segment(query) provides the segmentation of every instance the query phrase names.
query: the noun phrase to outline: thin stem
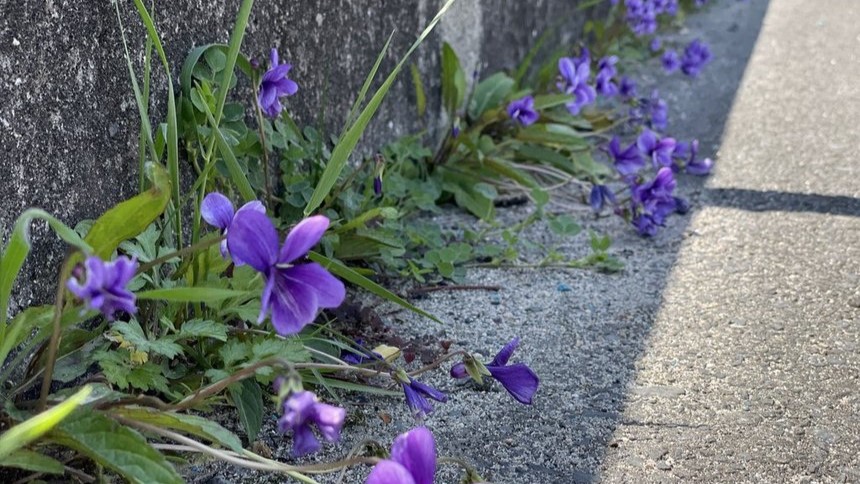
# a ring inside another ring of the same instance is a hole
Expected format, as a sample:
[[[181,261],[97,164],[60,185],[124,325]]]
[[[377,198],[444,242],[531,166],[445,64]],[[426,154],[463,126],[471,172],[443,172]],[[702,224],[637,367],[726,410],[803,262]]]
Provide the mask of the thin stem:
[[[441,366],[441,364],[455,357],[460,356],[464,356],[468,353],[463,350],[458,350],[442,356],[435,361],[425,366],[411,372],[407,373],[410,376],[417,376],[421,374],[435,369]]]
[[[147,272],[156,266],[175,258],[181,258],[190,253],[193,253],[198,250],[206,248],[221,242],[225,237],[220,236],[202,240],[196,244],[195,244],[155,259],[154,260],[139,267],[136,274],[139,274]]]
[[[477,290],[498,291],[502,290],[502,286],[486,285],[449,285],[445,286],[438,286],[420,287],[412,289],[408,291],[410,295],[421,294],[443,291],[454,291],[463,290],[461,291]]]
[[[49,395],[58,348],[61,336],[62,327],[61,323],[66,286],[66,282],[71,276],[72,269],[74,264],[71,257],[67,257],[61,269],[55,299],[55,312],[53,320],[53,330],[49,344],[39,402],[37,409],[39,413],[46,409],[47,401]]]
[[[264,121],[261,109],[258,101],[257,100],[259,95],[258,92],[257,82],[254,78],[253,87],[253,92],[254,98],[253,102],[255,109],[261,145],[264,183],[264,188],[267,205],[271,202],[271,195],[269,169],[269,164],[267,144],[264,127]]]

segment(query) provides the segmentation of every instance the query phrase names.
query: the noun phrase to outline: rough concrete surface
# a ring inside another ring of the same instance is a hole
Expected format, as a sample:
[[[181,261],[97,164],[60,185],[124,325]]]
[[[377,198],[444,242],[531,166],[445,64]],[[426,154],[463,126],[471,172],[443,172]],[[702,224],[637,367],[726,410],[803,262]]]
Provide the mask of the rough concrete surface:
[[[673,40],[684,42],[700,36],[712,45],[716,60],[695,83],[662,74],[656,63],[646,67],[639,77],[662,88],[672,108],[670,131],[679,138],[700,137],[706,150],[718,160],[716,174],[705,183],[683,179],[684,192],[693,202],[693,215],[675,220],[654,240],[642,240],[615,218],[587,221],[586,226],[613,236],[615,253],[628,264],[621,275],[564,270],[471,270],[467,283],[502,286],[498,299],[485,292],[433,293],[417,304],[443,318],[445,326],[435,326],[405,313],[392,318],[396,328],[410,336],[431,335],[477,351],[488,360],[508,340],[519,335],[524,341],[512,360],[527,362],[543,379],[534,406],[520,406],[497,385],[485,390],[452,381],[442,370],[422,379],[450,394],[424,422],[435,432],[440,454],[461,456],[473,462],[487,479],[495,483],[860,482],[860,384],[860,236],[860,167],[851,157],[857,144],[857,48],[860,7],[848,1],[820,4],[798,0],[722,2],[695,16]],[[332,460],[366,437],[385,442],[415,425],[404,406],[385,399],[356,397],[349,405],[350,419],[342,445],[329,447],[319,460]],[[200,473],[200,482],[275,482],[279,478],[223,468]],[[582,256],[586,237],[557,241],[543,225],[529,231],[529,239],[544,244],[559,243],[564,254]],[[261,438],[283,459],[289,461],[290,440],[278,437],[271,422]],[[503,225],[523,218],[528,206],[500,211]],[[459,477],[446,465],[436,482],[455,483]],[[457,227],[466,218],[453,214],[439,219],[440,225]],[[344,482],[361,483],[367,469],[351,471]],[[558,283],[565,283],[572,291],[559,292]]]
[[[112,1],[28,0],[0,0],[0,177],[0,237],[5,237],[18,214],[31,205],[45,209],[71,225],[84,218],[95,218],[114,203],[132,195],[136,188],[139,119],[126,67],[114,5]],[[396,33],[380,72],[387,74],[444,2],[438,0],[281,0],[255,2],[242,51],[259,59],[267,59],[270,47],[278,47],[282,59],[294,65],[290,76],[300,84],[300,92],[286,104],[300,122],[316,125],[321,111],[330,130],[337,130],[390,32]],[[584,19],[577,14],[578,0],[540,0],[528,2],[530,9],[517,0],[459,0],[439,28],[412,58],[422,71],[428,94],[428,112],[423,120],[416,116],[414,88],[407,72],[397,81],[366,134],[361,150],[367,152],[402,134],[435,129],[439,119],[438,54],[443,38],[452,41],[469,66],[511,66],[520,60],[540,32],[560,18],[568,18],[562,29],[568,36],[578,31]],[[176,77],[187,52],[196,45],[227,41],[241,0],[155,1],[155,20]],[[21,278],[31,282],[17,291],[11,310],[47,299],[62,250],[59,241],[40,227],[34,234],[36,249]],[[143,31],[131,0],[119,0],[138,75],[142,75]],[[161,121],[166,93],[166,79],[156,61],[153,84],[154,121]],[[516,23],[504,22],[515,15]]]

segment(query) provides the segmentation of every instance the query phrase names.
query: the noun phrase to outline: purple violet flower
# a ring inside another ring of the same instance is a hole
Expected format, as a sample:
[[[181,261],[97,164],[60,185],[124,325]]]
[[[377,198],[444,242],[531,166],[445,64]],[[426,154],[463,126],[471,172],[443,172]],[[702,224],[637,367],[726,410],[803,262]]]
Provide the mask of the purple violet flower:
[[[531,96],[525,96],[525,97],[512,101],[507,108],[507,112],[510,118],[525,127],[534,124],[539,118],[539,114],[534,108],[534,98]]]
[[[630,29],[638,36],[653,34],[657,28],[657,12],[652,0],[626,0],[627,9],[626,20]]]
[[[704,66],[708,64],[712,58],[712,54],[708,45],[697,38],[687,46],[681,60],[681,70],[687,75],[691,77],[697,77]]]
[[[620,81],[619,91],[622,96],[626,98],[632,98],[636,96],[637,92],[637,86],[636,82],[627,76],[623,76]]]
[[[601,211],[605,204],[616,205],[617,203],[617,199],[614,192],[608,187],[604,185],[594,185],[590,193],[589,201],[594,212],[598,213]]]
[[[433,407],[425,397],[444,403],[448,400],[447,395],[438,390],[410,377],[408,384],[401,382],[402,387],[406,398],[406,403],[413,410],[413,415],[417,418],[432,412]]]
[[[331,443],[339,440],[346,413],[345,409],[330,405],[320,403],[316,395],[307,390],[291,394],[283,403],[283,415],[278,421],[278,430],[282,433],[293,432],[293,455],[299,457],[318,451],[322,446],[312,430],[312,425],[317,427],[324,438]]]
[[[697,139],[690,143],[690,155],[685,168],[685,172],[692,175],[701,176],[709,175],[713,166],[713,162],[709,157],[702,160],[698,160],[696,159],[698,152],[699,143]]]
[[[631,187],[631,200],[633,215],[632,223],[636,228],[640,235],[648,237],[656,235],[659,226],[663,226],[666,220],[676,209],[676,203],[673,194],[676,184],[672,170],[667,167],[663,167],[657,173],[654,179],[641,185],[635,183]]]
[[[661,58],[662,65],[665,72],[670,73],[677,71],[681,66],[681,62],[680,58],[678,54],[673,48],[669,50],[665,51]]]
[[[319,308],[334,308],[339,306],[345,297],[345,288],[342,282],[333,276],[322,266],[313,262],[297,264],[322,237],[329,225],[329,220],[324,216],[314,216],[303,220],[290,231],[279,251],[277,231],[266,215],[250,210],[237,213],[227,234],[228,250],[232,255],[262,273],[266,282],[262,295],[260,316],[257,322],[262,322],[270,312],[272,323],[278,333],[283,336],[295,334],[315,319]]]
[[[298,90],[298,85],[292,80],[287,77],[292,66],[288,63],[280,64],[277,49],[273,48],[270,53],[270,68],[263,76],[259,87],[258,102],[261,109],[265,115],[273,119],[279,117],[283,109],[280,99],[281,97],[294,95]]]
[[[667,137],[662,139],[651,130],[646,129],[637,139],[637,147],[644,156],[650,158],[655,169],[665,166],[671,166],[673,163],[672,156],[676,146],[676,141],[672,138]]]
[[[658,52],[662,47],[662,41],[659,37],[655,37],[650,41],[649,45],[649,49],[653,52]]]
[[[618,85],[613,80],[617,74],[617,69],[615,66],[618,61],[618,56],[609,56],[601,59],[598,64],[598,72],[595,79],[596,88],[597,92],[604,96],[609,97],[616,95],[619,91]]]
[[[627,148],[622,149],[619,137],[615,136],[608,145],[608,151],[614,163],[616,170],[623,176],[627,176],[634,175],[645,166],[645,162],[640,153],[636,143],[631,143]]]
[[[105,262],[93,255],[85,259],[86,279],[82,284],[78,277],[72,276],[66,283],[66,287],[91,309],[100,311],[105,317],[112,321],[118,311],[123,311],[130,314],[136,314],[135,295],[126,288],[127,284],[133,279],[138,267],[137,259],[120,256],[110,262]]]
[[[596,99],[596,93],[595,88],[587,84],[590,74],[590,60],[586,49],[581,58],[560,58],[558,64],[561,77],[561,81],[556,85],[563,93],[574,96],[574,100],[566,104],[567,108],[572,115],[578,115],[583,107],[593,103]]]
[[[491,376],[499,382],[518,402],[528,405],[532,404],[534,395],[538,390],[539,378],[528,366],[522,363],[506,365],[519,344],[519,338],[515,338],[504,346],[490,363],[485,365]],[[460,362],[454,365],[449,373],[455,378],[464,378],[466,373],[465,363]]]
[[[349,349],[351,350],[342,349],[340,355],[341,360],[352,365],[359,365],[375,361],[382,361],[384,358],[378,353],[364,349],[364,342],[361,338],[354,341],[358,349]]]
[[[256,200],[245,204],[235,213],[233,203],[221,193],[213,192],[207,195],[201,204],[201,216],[208,224],[221,230],[222,235],[226,235],[230,226],[235,218],[240,213],[247,210],[255,211],[260,213],[265,214],[265,209],[262,203]],[[228,254],[226,238],[221,241],[220,249],[222,257],[226,259]],[[243,265],[245,264],[233,257],[235,265]]]
[[[659,90],[653,90],[651,98],[648,102],[648,105],[650,117],[650,124],[652,128],[662,132],[668,127],[668,106],[665,100],[659,98]]]
[[[436,453],[435,442],[432,434],[426,427],[418,427],[397,437],[393,443],[390,458],[377,463],[366,480],[366,484],[433,484],[436,468]]]

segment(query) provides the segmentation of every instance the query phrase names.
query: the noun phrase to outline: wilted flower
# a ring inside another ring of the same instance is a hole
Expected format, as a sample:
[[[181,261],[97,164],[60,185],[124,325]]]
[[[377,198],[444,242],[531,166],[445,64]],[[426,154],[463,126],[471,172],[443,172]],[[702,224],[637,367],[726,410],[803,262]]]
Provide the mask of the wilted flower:
[[[267,116],[273,119],[279,117],[283,108],[280,101],[281,97],[294,95],[298,89],[298,85],[292,80],[287,77],[292,66],[288,63],[280,64],[277,49],[273,48],[270,53],[270,69],[263,75],[259,89],[258,102],[261,109]]]
[[[377,463],[366,480],[366,484],[433,484],[436,467],[436,453],[435,442],[432,434],[426,427],[418,427],[397,437],[393,443],[390,458]]]
[[[571,114],[578,115],[583,107],[594,102],[596,98],[596,93],[595,88],[587,84],[590,74],[590,59],[586,50],[580,58],[571,58],[565,57],[560,59],[558,64],[561,80],[557,85],[560,90],[566,94],[573,95],[575,99],[565,105]]]
[[[693,77],[697,77],[701,70],[712,59],[712,54],[708,45],[697,38],[686,47],[681,63],[681,70],[687,75]]]
[[[400,381],[406,398],[406,403],[413,410],[413,415],[417,418],[432,412],[433,407],[425,397],[427,397],[442,403],[447,402],[447,395],[438,390],[408,376],[408,381]]]
[[[635,174],[644,167],[645,163],[635,143],[631,143],[626,149],[622,149],[619,137],[615,136],[608,145],[608,151],[614,163],[616,170],[623,176],[627,176]]]
[[[340,432],[343,426],[346,413],[344,409],[331,405],[320,403],[318,398],[310,391],[301,391],[292,394],[283,403],[283,415],[278,421],[278,430],[283,433],[292,432],[293,436],[293,454],[298,457],[318,451],[321,445],[313,431],[312,426],[316,426],[324,438],[330,442],[336,442],[340,437]]]
[[[238,212],[234,212],[234,207],[231,201],[219,192],[212,192],[207,195],[201,204],[201,216],[207,223],[221,230],[222,235],[226,235],[231,224],[236,216],[243,211],[250,210],[265,214],[265,209],[262,203],[256,200],[246,203],[240,208]],[[222,257],[226,258],[228,254],[226,237],[221,243],[220,248]],[[234,257],[234,263],[237,265],[243,265],[243,263]]]
[[[340,305],[345,297],[345,286],[319,264],[312,262],[297,264],[322,237],[329,224],[328,217],[315,216],[303,220],[292,229],[279,249],[277,231],[266,215],[255,211],[247,210],[236,214],[227,236],[229,251],[234,258],[242,261],[263,274],[266,282],[262,295],[260,316],[257,322],[262,322],[270,312],[274,328],[280,335],[289,335],[297,333],[306,325],[314,320],[319,308],[334,308]]]
[[[644,156],[650,158],[655,169],[665,166],[671,166],[673,163],[672,156],[676,146],[676,142],[672,137],[661,138],[651,130],[646,129],[637,139],[637,147]]]
[[[123,311],[132,314],[136,313],[135,295],[126,288],[127,285],[135,275],[138,265],[136,258],[121,256],[110,262],[105,262],[93,255],[85,259],[86,279],[82,284],[78,277],[73,276],[66,283],[66,287],[80,299],[84,301],[90,309],[97,310],[110,320],[114,319],[116,312]]]
[[[526,365],[522,363],[506,365],[519,343],[519,338],[515,338],[504,346],[490,363],[485,366],[491,376],[495,379],[519,402],[525,404],[531,404],[539,385],[539,379],[533,371]],[[457,378],[467,377],[466,364],[461,362],[454,365],[450,372],[451,376]]]
[[[525,96],[525,97],[512,101],[507,108],[507,112],[510,118],[523,126],[528,126],[536,122],[539,118],[539,114],[534,108],[534,98],[531,96]]]
[[[610,188],[604,185],[594,185],[590,193],[589,201],[592,208],[596,212],[600,212],[605,204],[617,205],[617,200],[615,194]]]
[[[679,69],[681,65],[681,61],[679,55],[673,48],[669,50],[665,51],[661,58],[661,62],[664,70],[668,73],[671,73]]]

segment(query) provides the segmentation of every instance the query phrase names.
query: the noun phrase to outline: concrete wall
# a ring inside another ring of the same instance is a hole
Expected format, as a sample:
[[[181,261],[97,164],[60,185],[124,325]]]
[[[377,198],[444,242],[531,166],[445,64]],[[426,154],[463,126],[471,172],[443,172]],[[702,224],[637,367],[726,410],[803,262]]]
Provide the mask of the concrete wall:
[[[83,218],[94,218],[114,203],[133,194],[136,186],[138,117],[125,64],[114,5],[108,0],[0,0],[0,231],[4,238],[19,212],[32,205],[51,211],[71,226]],[[264,59],[270,47],[277,46],[283,59],[295,65],[290,76],[300,84],[300,93],[289,99],[288,106],[301,122],[315,122],[325,93],[327,100],[322,110],[329,126],[340,126],[354,96],[389,33],[396,28],[395,40],[381,72],[388,72],[440,5],[440,0],[261,0],[255,5],[243,52]],[[439,125],[438,79],[438,52],[443,38],[454,45],[467,67],[513,68],[546,27],[563,19],[567,39],[583,24],[575,0],[460,0],[413,59],[421,69],[430,94],[428,114],[424,120],[416,119],[413,89],[408,73],[396,83],[363,142],[365,151],[399,135]],[[157,0],[156,21],[168,54],[177,70],[186,54],[194,45],[227,41],[241,0]],[[12,308],[47,299],[63,247],[42,228],[34,228],[35,250],[20,280]],[[130,0],[119,0],[133,56],[139,67],[143,54],[143,32]],[[163,105],[166,83],[156,64],[153,97],[156,114]]]

